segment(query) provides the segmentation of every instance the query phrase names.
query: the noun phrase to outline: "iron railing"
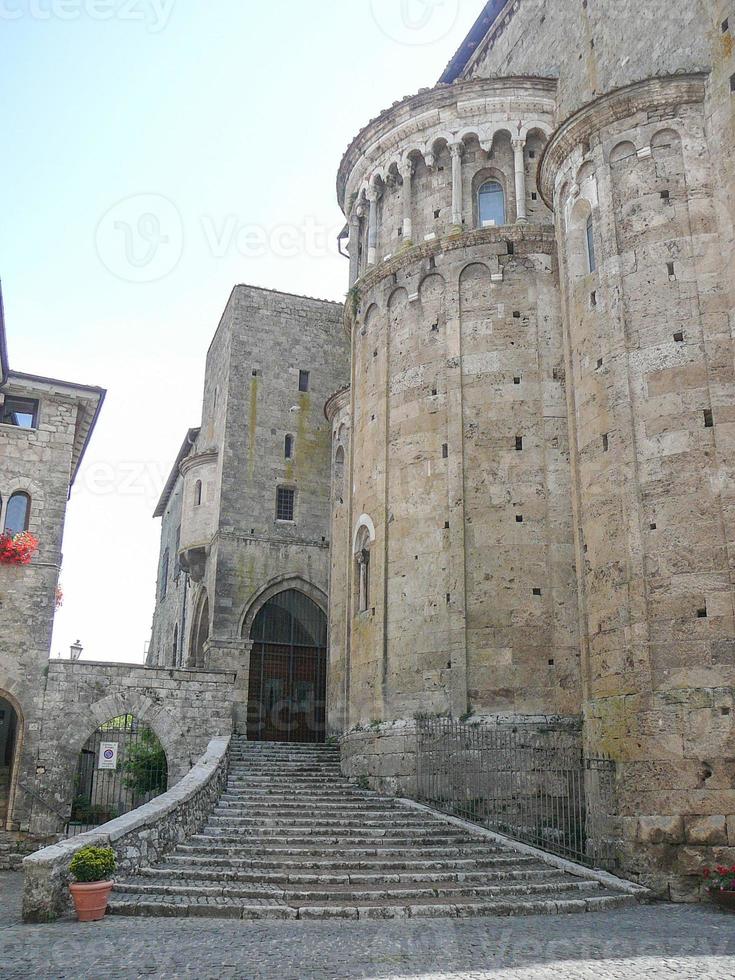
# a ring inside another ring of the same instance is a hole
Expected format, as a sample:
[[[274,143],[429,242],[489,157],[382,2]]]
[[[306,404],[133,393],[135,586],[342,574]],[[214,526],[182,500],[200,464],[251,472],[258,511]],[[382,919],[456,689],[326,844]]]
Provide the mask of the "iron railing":
[[[94,732],[81,751],[78,763],[71,817],[65,828],[66,836],[75,836],[97,827],[138,807],[167,790],[168,776],[166,755],[159,741],[151,729],[131,715],[124,715],[107,722]]]
[[[475,823],[519,841],[587,865],[615,870],[618,832],[615,810],[615,763],[608,758],[583,756],[581,732],[534,725],[463,723],[446,718],[422,718],[417,721],[417,799],[441,811]]]

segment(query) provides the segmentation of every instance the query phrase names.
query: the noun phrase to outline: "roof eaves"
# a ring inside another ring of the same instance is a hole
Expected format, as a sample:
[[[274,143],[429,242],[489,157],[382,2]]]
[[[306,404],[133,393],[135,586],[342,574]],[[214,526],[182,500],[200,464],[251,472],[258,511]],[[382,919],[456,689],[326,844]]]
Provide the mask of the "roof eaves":
[[[160,498],[153,515],[154,518],[163,517],[171,495],[179,475],[179,467],[181,463],[188,455],[197,439],[201,430],[199,427],[189,429],[174,463],[163,490]]]
[[[474,54],[503,9],[507,6],[508,0],[488,0],[477,20],[444,71],[438,83],[450,84],[457,80],[466,68]]]

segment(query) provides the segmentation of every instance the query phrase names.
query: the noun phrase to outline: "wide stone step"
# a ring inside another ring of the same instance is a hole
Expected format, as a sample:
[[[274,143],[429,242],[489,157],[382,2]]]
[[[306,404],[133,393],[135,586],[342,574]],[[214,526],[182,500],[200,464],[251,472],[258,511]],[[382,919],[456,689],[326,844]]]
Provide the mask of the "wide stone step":
[[[511,867],[493,870],[484,869],[480,871],[408,872],[387,874],[383,872],[323,872],[317,873],[272,870],[256,871],[245,869],[213,869],[205,865],[194,867],[165,862],[159,866],[141,869],[135,877],[191,882],[196,881],[221,883],[233,882],[263,886],[299,886],[320,887],[338,885],[364,887],[392,885],[434,885],[444,883],[456,883],[485,885],[489,883],[515,883],[519,882],[540,883],[558,878],[558,870],[543,865],[533,868],[521,868]]]
[[[459,857],[505,853],[499,848],[488,847],[482,840],[471,840],[455,846],[429,844],[419,847],[400,845],[396,847],[384,846],[364,846],[357,844],[349,844],[343,847],[320,847],[310,844],[299,846],[290,844],[282,847],[262,844],[248,845],[221,842],[195,841],[177,846],[175,854],[207,854],[221,856],[248,857],[257,856],[280,859],[288,856],[322,858],[326,860],[337,857],[361,860],[374,857],[387,860],[397,858],[409,860],[418,857],[436,860]]]
[[[295,907],[276,900],[240,900],[222,897],[202,897],[194,900],[186,896],[160,894],[140,896],[136,895],[112,895],[109,908],[113,914],[191,917],[211,917],[241,919],[367,919],[500,916],[602,911],[635,904],[635,899],[611,892],[579,897],[538,897],[530,895],[489,898],[449,902],[441,898],[402,900],[398,899],[373,902],[356,902],[346,905],[341,901],[316,905],[307,904]]]
[[[312,802],[316,804],[357,804],[364,800],[368,802],[382,799],[366,791],[362,793],[339,790],[326,790],[322,792],[312,789],[295,790],[291,792],[254,789],[250,788],[239,790],[227,790],[220,799],[220,803],[229,802],[233,803],[250,804],[262,803],[267,804],[291,802],[302,804]]]
[[[252,816],[244,817],[228,815],[226,811],[212,815],[205,832],[214,833],[224,830],[231,832],[244,831],[250,828],[279,829],[286,833],[296,829],[302,832],[325,830],[331,832],[332,830],[350,832],[355,829],[362,828],[384,830],[389,831],[395,829],[419,832],[429,825],[398,816],[391,820],[387,819],[367,818],[320,819],[311,823],[306,823],[303,815],[287,817],[258,817]]]
[[[349,859],[336,856],[327,858],[290,856],[276,857],[239,857],[203,852],[199,854],[188,852],[181,853],[177,851],[168,857],[168,862],[183,866],[231,869],[276,870],[354,871],[432,871],[489,869],[503,867],[516,867],[523,863],[523,857],[501,855],[495,856],[451,857],[430,859],[426,857],[406,858],[388,858],[370,857]],[[528,858],[528,863],[532,863],[534,859]]]
[[[266,829],[265,832],[250,832],[246,834],[195,834],[188,840],[193,843],[251,846],[256,843],[263,846],[312,846],[345,847],[349,846],[368,847],[382,846],[391,847],[412,847],[423,848],[427,846],[454,846],[464,843],[470,843],[474,840],[461,834],[453,835],[444,835],[436,831],[422,831],[420,835],[412,834],[387,834],[382,830],[379,835],[362,834],[353,836],[334,836],[315,833],[306,833],[298,835],[286,835]]]
[[[114,894],[145,895],[185,895],[191,897],[214,897],[280,900],[292,905],[334,901],[365,902],[388,899],[426,898],[489,897],[508,895],[557,895],[565,893],[592,894],[599,892],[600,886],[595,882],[574,880],[559,874],[556,879],[540,883],[518,882],[491,884],[471,884],[464,882],[449,882],[437,887],[432,884],[399,884],[391,887],[379,886],[364,888],[338,884],[327,887],[306,889],[293,887],[280,888],[261,884],[209,883],[164,879],[145,881],[135,878],[117,882],[114,887]]]

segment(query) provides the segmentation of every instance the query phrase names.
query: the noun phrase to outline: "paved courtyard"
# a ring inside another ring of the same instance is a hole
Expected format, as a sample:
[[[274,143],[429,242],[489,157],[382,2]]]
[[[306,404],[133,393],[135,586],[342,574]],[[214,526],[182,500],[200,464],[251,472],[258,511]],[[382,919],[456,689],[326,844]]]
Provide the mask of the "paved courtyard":
[[[707,907],[653,905],[602,914],[457,920],[436,919],[351,922],[245,922],[205,919],[138,919],[109,917],[101,923],[81,925],[69,920],[41,926],[22,925],[19,915],[22,875],[0,873],[0,978],[103,978],[157,977],[238,978],[245,980],[449,980],[553,980],[616,980],[712,978],[731,980],[735,975],[735,916]]]

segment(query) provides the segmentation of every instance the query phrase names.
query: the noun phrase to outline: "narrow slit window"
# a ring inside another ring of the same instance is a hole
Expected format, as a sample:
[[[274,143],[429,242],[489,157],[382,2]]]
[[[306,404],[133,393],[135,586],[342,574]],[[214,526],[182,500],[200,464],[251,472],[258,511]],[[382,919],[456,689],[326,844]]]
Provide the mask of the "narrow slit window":
[[[299,392],[309,392],[310,376],[309,371],[303,370],[299,370]]]
[[[516,436],[515,441],[515,447],[516,451],[523,451],[523,436]]]
[[[590,273],[595,272],[597,267],[594,243],[594,229],[592,215],[590,215],[587,221],[586,230],[586,241],[587,253],[588,269]]]
[[[194,500],[194,506],[200,506],[202,502],[203,489],[201,480],[197,480],[195,485]]]
[[[714,423],[713,422],[713,410],[704,410],[704,424],[706,428],[712,428]]]
[[[284,451],[285,459],[290,460],[293,458],[294,442],[294,437],[291,435],[285,435]]]

